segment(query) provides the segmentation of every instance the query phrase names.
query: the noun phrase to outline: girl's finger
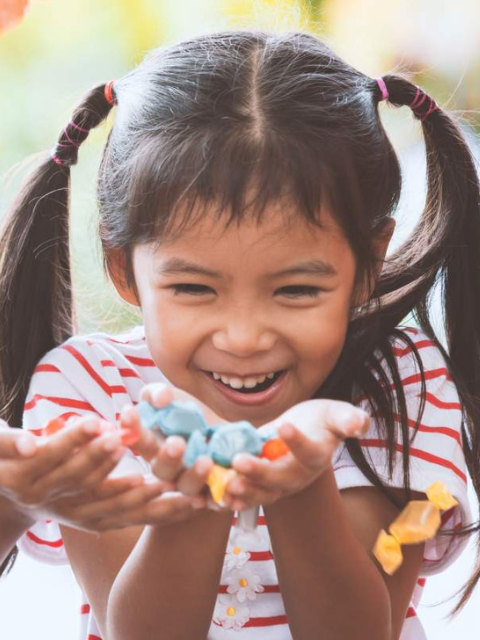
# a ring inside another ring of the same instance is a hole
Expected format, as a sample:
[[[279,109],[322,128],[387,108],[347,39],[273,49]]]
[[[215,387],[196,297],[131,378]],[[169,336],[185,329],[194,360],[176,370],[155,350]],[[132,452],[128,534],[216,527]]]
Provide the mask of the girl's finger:
[[[140,396],[141,400],[148,402],[155,407],[159,409],[169,405],[174,400],[174,393],[172,389],[163,383],[155,383],[144,386],[141,391]]]
[[[115,528],[122,526],[122,520],[127,520],[129,524],[126,526],[141,525],[147,525],[166,526],[185,519],[193,517],[202,512],[193,507],[192,499],[186,496],[179,494],[164,494],[126,513],[122,516],[108,518],[102,523],[102,527]]]
[[[102,435],[83,447],[60,464],[48,474],[43,474],[37,481],[37,492],[48,494],[52,489],[56,494],[79,493],[85,486],[84,481],[91,473],[100,472],[100,478],[106,470],[106,476],[116,466],[126,451],[122,446],[118,432],[110,432]]]
[[[123,407],[120,417],[120,421],[122,438],[123,445],[134,448],[136,453],[140,454],[148,463],[158,452],[161,445],[159,438],[150,430],[142,427],[139,414],[136,408],[130,405]]]
[[[41,441],[37,455],[30,461],[34,466],[37,477],[41,477],[70,458],[74,450],[84,445],[98,436],[101,432],[100,417],[91,415],[83,417],[73,424],[66,425],[63,429]]]
[[[339,443],[337,437],[330,437],[324,438],[320,441],[313,441],[291,424],[285,423],[279,427],[278,432],[280,436],[296,459],[307,469],[313,472],[322,471],[326,464],[328,464],[335,450]]]
[[[354,438],[359,437],[367,431],[369,426],[369,415],[365,411],[346,402],[336,401],[328,401],[323,404],[324,408],[324,418],[325,424],[328,430],[341,441],[347,438]]]
[[[2,425],[0,425],[0,459],[7,459],[12,460],[22,458],[28,458],[33,456],[37,450],[37,442],[35,436],[27,431],[20,429],[15,429],[8,427],[2,420]]]
[[[165,441],[158,452],[155,458],[151,462],[152,471],[160,480],[173,482],[184,469],[183,458],[185,452],[186,446],[185,440],[179,436],[170,436]]]
[[[211,458],[207,456],[200,456],[192,467],[186,470],[180,477],[177,482],[177,489],[186,496],[197,496],[204,490],[208,476],[213,467],[213,462]]]
[[[268,491],[276,490],[283,491],[290,491],[292,487],[298,483],[299,477],[303,477],[307,475],[307,471],[304,466],[299,463],[292,453],[290,452],[283,457],[273,461],[260,458],[247,454],[239,454],[233,459],[232,467],[240,474],[240,478],[233,478],[227,487],[235,491],[235,486],[242,475],[247,480],[253,484]],[[309,470],[308,475],[312,475]]]
[[[116,516],[120,519],[125,517],[125,512],[134,509],[136,509],[161,495],[164,489],[162,483],[155,481],[146,481],[142,485],[128,489],[122,493],[105,499],[81,505],[72,511],[69,517],[73,517],[79,522],[105,518]]]

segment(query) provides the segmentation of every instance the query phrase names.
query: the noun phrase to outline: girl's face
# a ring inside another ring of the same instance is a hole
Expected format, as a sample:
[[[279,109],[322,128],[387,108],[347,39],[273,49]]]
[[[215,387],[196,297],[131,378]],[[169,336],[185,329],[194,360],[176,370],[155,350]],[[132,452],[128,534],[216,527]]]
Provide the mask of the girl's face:
[[[133,266],[148,346],[154,361],[172,384],[195,396],[228,421],[246,419],[258,426],[272,420],[293,405],[310,398],[330,374],[342,351],[351,312],[355,271],[354,255],[336,222],[327,212],[322,215],[323,228],[312,228],[298,216],[288,225],[272,204],[262,225],[251,222],[220,229],[211,216],[194,225],[177,239],[158,247],[152,244],[136,246],[133,253]],[[133,302],[132,291],[119,290],[124,298]]]

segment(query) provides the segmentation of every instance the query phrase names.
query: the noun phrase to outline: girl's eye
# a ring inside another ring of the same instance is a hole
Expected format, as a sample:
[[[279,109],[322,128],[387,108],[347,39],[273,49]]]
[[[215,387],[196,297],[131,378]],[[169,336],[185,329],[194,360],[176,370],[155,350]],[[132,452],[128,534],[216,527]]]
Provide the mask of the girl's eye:
[[[174,292],[174,295],[184,294],[197,295],[203,295],[215,292],[211,288],[204,285],[194,284],[176,284],[171,286]]]
[[[311,286],[301,285],[295,286],[285,286],[278,290],[279,293],[286,296],[290,298],[294,298],[309,297],[314,298],[319,296],[322,290],[317,287]]]

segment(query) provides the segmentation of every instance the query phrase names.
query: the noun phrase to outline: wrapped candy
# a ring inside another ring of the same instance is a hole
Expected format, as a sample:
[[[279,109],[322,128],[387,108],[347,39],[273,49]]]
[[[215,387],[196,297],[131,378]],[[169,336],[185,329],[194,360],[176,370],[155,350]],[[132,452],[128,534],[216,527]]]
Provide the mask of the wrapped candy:
[[[399,567],[403,560],[401,544],[416,544],[431,539],[436,535],[441,523],[440,511],[450,509],[458,504],[442,482],[436,482],[429,487],[426,492],[428,500],[410,501],[390,526],[389,533],[381,530],[377,538],[373,552],[382,567],[387,574],[392,575]]]
[[[201,455],[209,455],[215,464],[207,479],[207,484],[215,502],[221,505],[228,483],[236,473],[231,468],[235,454],[248,453],[273,460],[287,453],[288,448],[278,437],[275,429],[261,433],[249,422],[242,421],[209,426],[204,419],[201,409],[192,401],[183,402],[175,401],[159,410],[144,400],[137,408],[143,426],[165,436],[180,435],[188,441],[184,457],[185,466],[191,467]],[[249,522],[257,521],[250,513]]]

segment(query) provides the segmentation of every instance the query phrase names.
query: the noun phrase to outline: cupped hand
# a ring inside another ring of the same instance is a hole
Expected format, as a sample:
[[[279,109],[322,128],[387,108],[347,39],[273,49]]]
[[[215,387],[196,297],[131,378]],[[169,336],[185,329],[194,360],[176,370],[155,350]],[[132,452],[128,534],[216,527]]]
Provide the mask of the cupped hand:
[[[133,449],[143,457],[151,466],[152,473],[163,482],[171,483],[175,490],[192,499],[192,503],[197,509],[202,508],[219,509],[211,500],[206,482],[208,476],[213,466],[213,460],[207,456],[200,456],[191,468],[186,468],[183,461],[186,446],[186,442],[181,436],[170,436],[165,438],[141,426],[138,410],[131,406],[126,406],[122,412],[121,417],[121,426],[125,433],[133,434],[134,442]],[[194,397],[180,389],[173,389],[161,383],[146,385],[141,392],[141,399],[148,402],[158,409],[165,407],[173,401],[194,401],[202,410],[204,418],[209,425],[225,422],[209,408]]]
[[[129,525],[132,517],[138,517],[140,509],[145,509],[151,501],[173,487],[157,480],[147,483],[141,474],[115,478],[107,477],[116,466],[126,450],[121,444],[120,437],[114,428],[103,434],[100,418],[93,416],[71,419],[62,430],[48,437],[36,437],[23,430],[10,428],[4,423],[0,423],[0,497],[4,508],[28,518],[33,521],[45,518],[50,518],[73,527],[89,531],[98,531]]]
[[[296,405],[288,410],[273,422],[262,426],[260,430],[270,429],[274,425],[278,430],[278,434],[288,447],[289,451],[282,457],[272,461],[247,454],[239,454],[234,458],[233,467],[238,474],[228,485],[224,502],[233,509],[240,510],[261,504],[267,505],[299,492],[306,488],[330,466],[334,452],[347,438],[359,437],[368,429],[369,421],[368,414],[348,403],[330,400],[310,400]]]

